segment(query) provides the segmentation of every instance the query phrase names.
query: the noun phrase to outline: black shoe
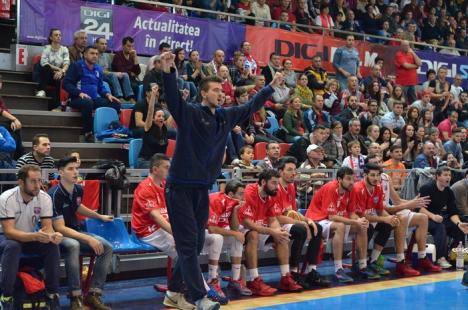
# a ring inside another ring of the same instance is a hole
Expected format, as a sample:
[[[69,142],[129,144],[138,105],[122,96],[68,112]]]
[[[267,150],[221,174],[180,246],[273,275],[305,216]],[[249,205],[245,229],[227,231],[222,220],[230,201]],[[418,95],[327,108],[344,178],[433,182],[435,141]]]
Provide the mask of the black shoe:
[[[310,288],[308,283],[306,281],[305,277],[299,273],[297,272],[290,272],[290,273],[292,277],[304,290],[308,290]]]
[[[48,301],[49,309],[52,310],[59,310],[61,309],[59,300],[59,296],[56,292],[56,294],[48,294]]]
[[[14,306],[13,297],[9,297],[1,296],[0,299],[0,309],[3,310],[13,310],[14,308]]]
[[[88,132],[90,133],[86,133],[84,136],[84,141],[87,143],[93,143],[95,142],[95,138],[92,132]]]
[[[312,271],[307,274],[305,278],[307,283],[308,283],[309,287],[330,287],[331,283],[330,281],[324,278],[320,275],[320,273],[313,269],[312,270]]]

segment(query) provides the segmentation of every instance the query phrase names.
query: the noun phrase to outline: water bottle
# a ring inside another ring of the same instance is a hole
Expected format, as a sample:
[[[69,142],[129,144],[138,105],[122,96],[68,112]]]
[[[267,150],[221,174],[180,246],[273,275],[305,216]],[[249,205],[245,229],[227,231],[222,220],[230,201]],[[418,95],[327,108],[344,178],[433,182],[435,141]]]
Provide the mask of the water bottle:
[[[464,270],[464,257],[463,250],[464,250],[462,242],[460,240],[458,247],[457,246],[456,265],[456,269],[459,270]]]

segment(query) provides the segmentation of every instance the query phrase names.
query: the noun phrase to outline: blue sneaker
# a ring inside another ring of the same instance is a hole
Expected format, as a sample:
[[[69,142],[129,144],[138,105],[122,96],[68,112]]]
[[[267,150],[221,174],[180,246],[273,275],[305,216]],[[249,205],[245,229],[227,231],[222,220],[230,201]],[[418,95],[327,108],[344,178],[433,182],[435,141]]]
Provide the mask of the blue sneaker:
[[[361,269],[359,268],[358,264],[354,264],[353,269],[353,271],[357,274],[363,279],[376,280],[381,278],[381,276],[370,268],[366,268],[368,267]]]
[[[335,274],[335,276],[339,283],[349,283],[354,282],[354,279],[345,273],[344,269],[340,268]]]
[[[207,293],[207,297],[211,300],[219,303],[222,305],[227,305],[229,301],[229,300],[226,296],[222,290],[218,279],[216,278],[208,282],[208,285],[210,289]]]

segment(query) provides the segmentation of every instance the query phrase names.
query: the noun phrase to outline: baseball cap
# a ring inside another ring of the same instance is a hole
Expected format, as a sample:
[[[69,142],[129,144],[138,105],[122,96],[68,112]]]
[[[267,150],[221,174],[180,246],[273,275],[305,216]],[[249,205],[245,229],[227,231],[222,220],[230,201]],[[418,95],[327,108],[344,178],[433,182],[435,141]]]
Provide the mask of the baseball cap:
[[[312,144],[308,146],[306,150],[307,155],[308,154],[312,151],[314,151],[318,149],[324,149],[320,146],[315,144]]]

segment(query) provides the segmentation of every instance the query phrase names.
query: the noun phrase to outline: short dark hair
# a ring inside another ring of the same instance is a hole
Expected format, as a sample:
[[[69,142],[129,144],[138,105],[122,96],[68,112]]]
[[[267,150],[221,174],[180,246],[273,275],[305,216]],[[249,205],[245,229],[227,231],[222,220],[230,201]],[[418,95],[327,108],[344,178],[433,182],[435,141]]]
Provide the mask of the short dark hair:
[[[452,136],[457,133],[462,133],[462,128],[458,127],[456,129],[455,127],[452,131]]]
[[[105,37],[97,37],[95,40],[95,44],[100,43],[98,42],[102,39],[105,39]]]
[[[74,156],[67,156],[65,157],[60,159],[57,164],[57,169],[59,170],[65,168],[68,164],[73,163],[77,163],[78,161],[78,159]]]
[[[245,188],[245,186],[241,181],[236,179],[232,179],[226,183],[225,190],[225,194],[233,193],[234,195],[238,190],[240,188]]]
[[[244,87],[236,87],[236,88],[234,92],[234,96],[235,98],[239,98],[242,95],[246,93],[247,93],[247,89]]]
[[[89,50],[93,49],[97,50],[97,47],[96,46],[88,45],[90,46],[86,46],[83,53],[87,53]]]
[[[397,149],[402,149],[402,146],[397,144],[393,144],[390,148],[390,152],[392,152]]]
[[[160,44],[158,48],[160,52],[165,48],[169,48],[170,49],[171,47],[168,43],[164,42],[160,43]]]
[[[34,135],[34,136],[32,140],[32,145],[35,146],[39,144],[40,138],[45,138],[49,139],[49,138],[48,134],[42,133],[41,133]]]
[[[316,130],[320,130],[320,129],[324,130],[328,128],[322,125],[318,125],[314,127],[312,131],[315,132]]]
[[[273,178],[274,177],[279,178],[280,176],[278,171],[274,169],[266,169],[259,173],[258,178],[258,184],[262,184],[261,183],[264,179],[266,182]]]
[[[426,78],[428,78],[430,74],[436,74],[436,71],[432,69],[429,69],[426,73]]]
[[[239,151],[240,156],[241,155],[245,153],[247,149],[253,150],[254,148],[250,145],[246,145],[242,147],[241,148]]]
[[[297,166],[297,159],[291,156],[285,156],[281,158],[278,165],[278,170],[284,170],[286,164],[291,163]]]
[[[380,61],[384,61],[385,60],[381,57],[379,56],[374,59],[374,64],[376,64]]]
[[[442,166],[444,167],[440,167],[436,169],[436,176],[441,176],[443,173],[449,171],[447,172],[451,172],[450,168],[446,166]]]
[[[266,150],[267,150],[272,146],[270,145],[277,144],[279,145],[280,143],[279,142],[271,141],[269,142],[268,142],[266,146]]]
[[[41,172],[41,168],[37,165],[26,164],[19,169],[17,173],[17,179],[19,180],[26,181],[29,175],[29,171],[37,171]]]
[[[219,83],[221,84],[223,82],[221,78],[217,76],[209,76],[204,78],[203,78],[200,83],[200,90],[205,92],[209,90],[209,84],[212,83]]]
[[[376,158],[380,158],[383,157],[379,154],[373,153],[374,154],[370,154],[365,158],[364,162],[365,164],[369,163],[369,160],[372,159]]]
[[[161,163],[163,161],[170,161],[170,158],[166,155],[161,153],[157,153],[153,155],[150,160],[150,165],[149,169],[151,173],[151,171],[153,167],[158,167]]]
[[[340,167],[337,171],[336,178],[339,179],[345,179],[343,178],[347,175],[354,175],[354,171],[349,167],[345,166],[344,167]]]
[[[270,61],[271,60],[273,56],[279,56],[277,53],[273,52],[272,52],[269,57]]]
[[[382,173],[382,167],[376,164],[368,163],[364,165],[364,173],[367,174],[371,171],[374,170],[379,171],[379,173]]]
[[[402,101],[394,101],[393,104],[393,106],[398,105],[404,106],[402,105],[404,105]]]
[[[60,31],[60,29],[58,28],[51,28],[48,36],[48,43],[51,44],[52,42],[50,38],[52,35],[54,31]]]
[[[134,39],[132,37],[128,36],[126,38],[125,36],[122,40],[122,45],[125,45],[127,42],[134,43]]]

